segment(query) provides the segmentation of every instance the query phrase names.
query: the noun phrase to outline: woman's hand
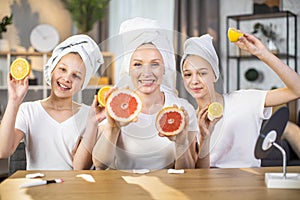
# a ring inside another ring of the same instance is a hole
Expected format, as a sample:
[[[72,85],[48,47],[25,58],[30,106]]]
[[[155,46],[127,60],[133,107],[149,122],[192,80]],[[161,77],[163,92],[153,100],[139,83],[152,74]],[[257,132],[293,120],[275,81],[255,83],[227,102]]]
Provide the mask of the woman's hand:
[[[137,121],[137,117],[132,120],[133,121],[126,122],[122,122],[118,121],[111,117],[107,109],[106,110],[106,116],[108,123],[109,126],[112,127],[119,127],[119,128],[123,126],[125,126],[131,123],[132,122],[133,122]],[[118,89],[117,87],[113,87],[106,93],[105,100],[106,102],[107,100],[107,99],[111,93]]]
[[[8,73],[7,78],[8,90],[9,100],[15,101],[14,102],[18,105],[22,103],[23,100],[27,93],[29,86],[28,75],[25,79],[21,80],[16,80],[12,77],[10,73]]]
[[[174,136],[169,136],[165,135],[162,133],[158,133],[158,135],[162,137],[166,137],[170,140],[176,142],[178,144],[186,144],[188,141],[187,135],[188,131],[189,121],[189,116],[186,110],[182,107],[180,109],[183,111],[184,115],[185,125],[182,131],[176,135]],[[178,108],[178,106],[174,104],[173,107],[174,107]]]

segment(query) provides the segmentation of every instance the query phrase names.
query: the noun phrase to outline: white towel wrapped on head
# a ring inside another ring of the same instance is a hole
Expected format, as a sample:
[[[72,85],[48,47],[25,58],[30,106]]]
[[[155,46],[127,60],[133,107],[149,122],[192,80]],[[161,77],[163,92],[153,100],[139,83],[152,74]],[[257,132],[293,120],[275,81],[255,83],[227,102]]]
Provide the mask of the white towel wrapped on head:
[[[81,57],[85,65],[86,73],[82,89],[86,87],[90,79],[96,72],[100,66],[104,62],[103,57],[101,53],[100,48],[93,39],[88,36],[83,34],[78,34],[80,35],[75,35],[68,38],[62,42],[53,50],[52,55],[44,67],[44,76],[46,81],[48,85],[51,85],[51,73],[61,58],[65,55],[73,52],[78,53]]]
[[[134,52],[137,48],[143,44],[150,43],[154,45],[159,51],[162,55],[165,67],[165,71],[161,87],[163,91],[172,93],[177,94],[176,85],[176,68],[174,52],[173,46],[168,36],[169,30],[162,28],[156,20],[149,19],[145,18],[137,17],[125,21],[121,24],[119,34],[121,38],[124,51],[122,56],[123,60],[120,72],[120,79],[129,79],[129,74],[130,60]]]
[[[216,52],[212,42],[213,38],[208,34],[206,34],[199,37],[192,37],[186,40],[184,44],[184,53],[182,57],[180,65],[181,70],[182,72],[183,63],[187,56],[190,55],[196,55],[203,58],[204,59],[209,62],[214,72],[217,81],[219,77],[219,60]]]

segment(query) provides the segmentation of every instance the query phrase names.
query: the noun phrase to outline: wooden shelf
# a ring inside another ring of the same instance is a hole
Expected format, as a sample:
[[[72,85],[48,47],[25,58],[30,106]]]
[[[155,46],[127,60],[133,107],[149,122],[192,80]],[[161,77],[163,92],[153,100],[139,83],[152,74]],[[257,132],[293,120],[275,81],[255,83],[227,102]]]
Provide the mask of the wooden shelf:
[[[92,94],[96,90],[102,87],[104,85],[99,84],[99,79],[106,76],[105,81],[108,77],[108,85],[114,85],[114,54],[110,52],[102,52],[104,62],[98,70],[96,74],[93,78],[93,83],[88,85],[84,91],[89,92],[88,89]],[[41,57],[43,60],[43,66],[47,62],[50,57],[52,53],[30,52],[18,52],[4,51],[0,51],[0,56],[7,61],[7,66],[3,68],[6,74],[9,70],[10,64],[13,59],[18,56],[24,57],[28,57],[32,56]],[[41,94],[42,94],[42,98],[46,98],[49,94],[50,88],[43,80],[39,80],[43,83],[39,85],[29,85],[29,91],[36,91]],[[7,93],[4,91],[7,91],[6,79],[6,75],[1,76],[2,81],[0,80],[1,85],[0,86],[0,91],[2,95],[5,94],[4,98],[1,97],[0,104],[5,105],[7,100]],[[90,100],[93,96],[82,95],[82,90],[77,96],[76,101],[80,103],[84,103],[89,104]],[[43,75],[41,79],[44,79]],[[36,97],[36,98],[40,98],[40,96]],[[35,99],[35,97],[31,98]]]

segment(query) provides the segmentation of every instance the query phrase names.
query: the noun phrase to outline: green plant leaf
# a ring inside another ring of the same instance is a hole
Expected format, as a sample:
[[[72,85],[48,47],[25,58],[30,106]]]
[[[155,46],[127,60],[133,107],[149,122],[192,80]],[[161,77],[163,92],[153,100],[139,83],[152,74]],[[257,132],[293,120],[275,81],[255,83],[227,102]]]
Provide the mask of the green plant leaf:
[[[110,1],[111,0],[61,0],[64,4],[66,9],[70,11],[73,20],[76,26],[82,33],[86,33],[92,30],[93,26],[97,21],[101,20],[105,13],[105,11]]]
[[[11,16],[4,16],[1,21],[0,26],[0,39],[2,39],[2,33],[7,31],[7,26],[11,24],[12,24],[13,16],[13,14],[9,15]]]

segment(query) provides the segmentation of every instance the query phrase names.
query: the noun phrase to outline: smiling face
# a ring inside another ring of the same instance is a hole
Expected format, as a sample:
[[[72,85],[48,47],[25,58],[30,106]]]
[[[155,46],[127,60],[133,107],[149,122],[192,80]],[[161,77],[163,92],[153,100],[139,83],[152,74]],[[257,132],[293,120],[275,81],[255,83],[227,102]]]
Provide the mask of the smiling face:
[[[192,55],[191,55],[186,58],[182,68],[182,74],[184,82],[184,85],[186,89],[195,99],[199,99],[210,98],[211,94],[215,92],[214,89],[214,83],[216,82],[216,78],[212,69],[211,65],[204,59],[198,56]]]
[[[79,54],[73,53],[69,53],[62,57],[60,61],[59,61],[54,69],[51,74],[52,78],[51,79],[51,83],[52,89],[55,94],[60,97],[71,97],[76,93],[81,90],[81,88],[83,84],[86,72],[85,66]]]
[[[164,70],[164,64],[162,56],[158,49],[154,45],[150,44],[144,44],[137,48],[133,54],[130,61],[130,67],[129,72],[133,83],[135,87],[139,92],[143,93],[148,94],[152,93],[156,91],[160,91],[160,86],[162,81]]]

